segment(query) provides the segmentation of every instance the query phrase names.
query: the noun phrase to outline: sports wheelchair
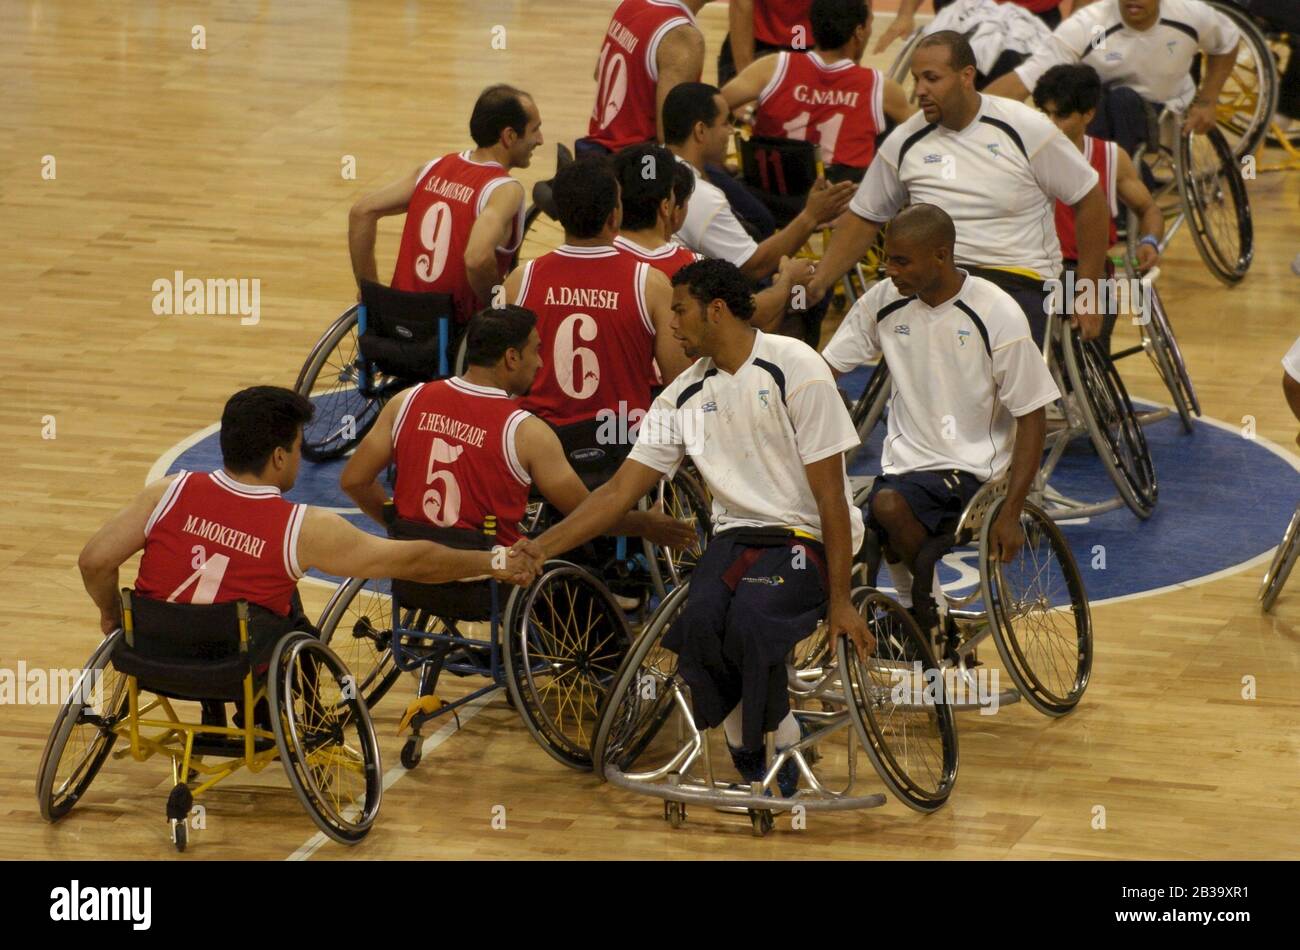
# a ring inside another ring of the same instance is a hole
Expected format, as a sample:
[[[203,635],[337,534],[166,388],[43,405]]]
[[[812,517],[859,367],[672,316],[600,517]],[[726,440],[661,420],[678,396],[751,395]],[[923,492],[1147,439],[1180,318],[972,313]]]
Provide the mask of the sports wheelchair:
[[[1047,364],[1059,391],[1063,394],[1064,425],[1046,436],[1047,453],[1029,496],[1054,519],[1094,516],[1125,505],[1141,520],[1150,516],[1159,495],[1153,460],[1143,432],[1143,421],[1134,410],[1126,388],[1113,363],[1093,341],[1084,341],[1063,316],[1049,316]],[[1087,435],[1117,489],[1117,496],[1104,501],[1086,502],[1070,498],[1052,489],[1047,483],[1073,439]],[[850,412],[863,443],[887,412],[893,393],[887,364],[882,360]]]
[[[642,508],[659,501],[668,513],[695,521],[699,543],[690,550],[667,550],[642,539],[643,552],[630,552],[626,538],[606,539],[580,550],[576,560],[552,560],[529,588],[513,588],[505,595],[494,581],[432,585],[393,580],[388,586],[357,577],[343,581],[320,616],[322,638],[355,664],[359,689],[369,707],[376,705],[403,672],[418,673],[418,693],[407,709],[400,727],[412,729],[400,755],[406,768],[418,766],[423,750],[422,729],[429,722],[505,687],[509,703],[519,710],[531,735],[556,760],[579,771],[590,768],[589,749],[599,699],[632,638],[621,592],[639,592],[633,606],[646,606],[683,582],[708,539],[710,502],[692,473],[683,470],[661,482],[653,498],[642,499]],[[396,537],[426,537],[458,548],[488,548],[497,528],[491,518],[482,533],[395,521],[389,530]],[[458,677],[483,677],[489,682],[447,703],[433,693],[443,671]],[[544,529],[551,515],[541,500],[532,503],[524,526],[530,535]]]
[[[1300,555],[1300,505],[1298,505],[1278,546],[1269,567],[1264,576],[1259,593],[1262,611],[1266,613],[1272,609]]]
[[[304,428],[301,453],[310,461],[321,462],[344,456],[363,439],[392,395],[416,383],[448,377],[465,369],[464,335],[458,333],[450,294],[402,292],[370,281],[361,281],[362,301],[339,316],[313,347],[296,380],[294,391],[312,400],[317,411]]]
[[[787,695],[803,736],[797,743],[778,751],[772,734],[766,735],[767,769],[762,780],[745,785],[727,781],[714,769],[712,736],[695,725],[689,689],[679,675],[676,655],[663,647],[662,639],[685,606],[689,584],[670,593],[628,652],[602,702],[591,755],[598,777],[622,788],[663,799],[664,818],[676,829],[686,820],[689,805],[748,815],[756,837],[772,831],[779,812],[842,811],[883,806],[885,795],[860,789],[859,758],[863,750],[888,789],[910,808],[930,813],[946,803],[957,778],[958,748],[955,721],[929,645],[910,615],[891,599],[865,586],[852,592],[853,601],[877,639],[876,654],[864,658],[844,638],[832,643],[822,622],[795,648],[787,663]],[[796,766],[800,786],[793,797],[783,798],[776,777],[790,761]]]
[[[1242,37],[1235,66],[1225,82],[1217,104],[1218,125],[1231,145],[1233,154],[1239,159],[1257,150],[1276,112],[1280,88],[1280,77],[1271,41],[1279,33],[1266,22],[1250,13],[1251,0],[1208,0],[1209,5],[1228,17],[1240,31]],[[1193,73],[1198,76],[1201,65],[1199,61]]]
[[[368,710],[356,692],[351,675],[335,652],[298,625],[244,601],[202,606],[159,602],[122,590],[123,626],[107,636],[95,650],[55,722],[38,767],[37,794],[42,817],[53,823],[67,814],[82,799],[107,759],[129,756],[141,762],[156,754],[171,758],[173,787],[165,809],[176,849],[184,852],[188,841],[188,819],[194,799],[244,767],[255,774],[279,758],[299,800],[322,832],[340,843],[355,844],[367,835],[378,813],[383,788],[380,754]],[[184,722],[173,708],[173,700],[192,700],[222,707],[221,724]],[[224,725],[224,703],[239,704],[235,727]]]

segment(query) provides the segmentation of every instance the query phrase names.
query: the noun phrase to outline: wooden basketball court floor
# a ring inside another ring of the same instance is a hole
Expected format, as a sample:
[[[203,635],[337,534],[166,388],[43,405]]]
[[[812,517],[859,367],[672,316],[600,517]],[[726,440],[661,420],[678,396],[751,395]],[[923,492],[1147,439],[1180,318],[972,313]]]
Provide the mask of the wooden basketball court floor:
[[[434,0],[427,2],[80,3],[13,0],[0,8],[0,263],[4,366],[1,378],[0,668],[80,666],[98,640],[96,613],[82,590],[75,559],[86,538],[139,488],[153,461],[181,439],[216,420],[228,394],[251,383],[291,384],[311,343],[354,294],[345,241],[347,208],[358,195],[437,155],[466,146],[468,108],[488,82],[512,81],[536,96],[548,142],[521,177],[527,184],[553,173],[553,144],[583,134],[593,92],[591,69],[614,0]],[[1096,655],[1092,686],[1074,715],[1052,722],[1022,705],[960,721],[962,772],[949,806],[925,818],[893,802],[869,812],[809,817],[807,828],[754,839],[745,819],[694,811],[684,830],[670,831],[655,803],[564,769],[539,750],[499,695],[387,789],[377,829],[355,850],[321,841],[277,769],[223,785],[206,798],[206,828],[193,832],[188,858],[747,858],[1293,858],[1300,845],[1300,578],[1267,618],[1254,600],[1262,562],[1190,587],[1095,607]],[[1288,267],[1300,248],[1300,173],[1264,175],[1250,184],[1257,238],[1256,263],[1244,284],[1229,291],[1209,277],[1184,233],[1167,256],[1162,286],[1207,415],[1236,425],[1253,416],[1258,434],[1295,452],[1296,427],[1279,392],[1279,359],[1300,329],[1294,303],[1300,280]],[[110,762],[80,806],[57,827],[41,822],[33,793],[36,767],[55,706],[0,706],[0,858],[161,858],[173,854],[162,813],[171,777],[165,763]],[[153,280],[185,276],[260,279],[260,322],[245,326],[234,316],[155,316]],[[400,774],[394,725],[411,688],[400,684],[376,711],[386,768]],[[1163,392],[1148,363],[1130,360],[1124,372],[1133,394],[1160,401]],[[710,4],[701,15],[712,61],[726,25],[726,5]],[[380,268],[391,267],[400,224],[381,227]],[[313,615],[329,591],[306,583],[303,592]],[[1232,471],[1204,471],[1229,494]],[[1257,698],[1241,698],[1245,676],[1255,677]],[[1296,478],[1277,491],[1300,495]],[[340,174],[351,155],[357,178]],[[869,61],[886,67],[895,50]],[[200,26],[207,49],[192,48]]]

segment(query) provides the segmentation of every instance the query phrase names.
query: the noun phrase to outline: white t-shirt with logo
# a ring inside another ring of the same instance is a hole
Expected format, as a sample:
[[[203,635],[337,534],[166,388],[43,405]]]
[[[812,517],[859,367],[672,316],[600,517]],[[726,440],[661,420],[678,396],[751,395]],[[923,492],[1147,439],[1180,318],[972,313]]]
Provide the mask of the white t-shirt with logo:
[[[1016,428],[1015,419],[1046,405],[1061,396],[1039,350],[1033,343],[1025,313],[1007,293],[989,281],[967,275],[957,295],[932,308],[915,296],[902,297],[889,279],[878,282],[851,308],[822,355],[832,368],[844,373],[884,355],[893,385],[881,466],[886,475],[913,471],[961,469],[984,481],[1000,476],[1010,464]]]
[[[676,241],[705,257],[725,260],[740,268],[752,256],[758,246],[736,217],[724,193],[689,162],[677,155],[677,160],[687,165],[695,176],[695,187],[688,204],[687,214],[681,228],[673,237]]]

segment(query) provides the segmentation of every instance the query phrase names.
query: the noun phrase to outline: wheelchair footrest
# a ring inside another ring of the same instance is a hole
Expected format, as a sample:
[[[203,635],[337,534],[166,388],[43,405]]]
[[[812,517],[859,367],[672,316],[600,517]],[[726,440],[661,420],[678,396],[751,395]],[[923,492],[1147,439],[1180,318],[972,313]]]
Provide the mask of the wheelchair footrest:
[[[451,707],[437,695],[431,694],[415,698],[409,703],[398,725],[397,735],[402,735],[409,729],[418,730],[428,721],[441,715]],[[450,709],[459,724],[459,718],[454,708]]]

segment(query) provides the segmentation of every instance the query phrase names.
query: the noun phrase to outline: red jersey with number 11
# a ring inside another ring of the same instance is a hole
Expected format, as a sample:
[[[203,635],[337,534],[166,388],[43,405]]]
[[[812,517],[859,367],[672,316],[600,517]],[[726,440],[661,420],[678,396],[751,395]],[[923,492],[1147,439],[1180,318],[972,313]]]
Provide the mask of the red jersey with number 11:
[[[289,613],[297,579],[303,575],[297,560],[297,542],[306,506],[285,501],[276,487],[243,484],[219,470],[211,473],[181,472],[162,496],[146,525],[144,550],[135,586],[136,592],[151,599],[190,604],[225,603],[242,599],[286,617]]]
[[[452,294],[457,320],[464,324],[486,301],[480,302],[470,284],[465,269],[465,252],[474,223],[494,190],[515,181],[500,163],[473,161],[468,151],[446,155],[425,165],[409,203],[392,283],[394,289],[411,292],[434,292]],[[524,210],[522,201],[508,247],[496,247],[498,271],[503,279],[509,268],[512,255],[522,239]]]
[[[594,419],[603,409],[617,413],[649,410],[654,372],[654,328],[644,294],[650,265],[612,246],[584,247],[565,245],[523,266],[522,279],[515,302],[536,313],[543,361],[529,394],[520,400],[521,406],[557,426]]]

